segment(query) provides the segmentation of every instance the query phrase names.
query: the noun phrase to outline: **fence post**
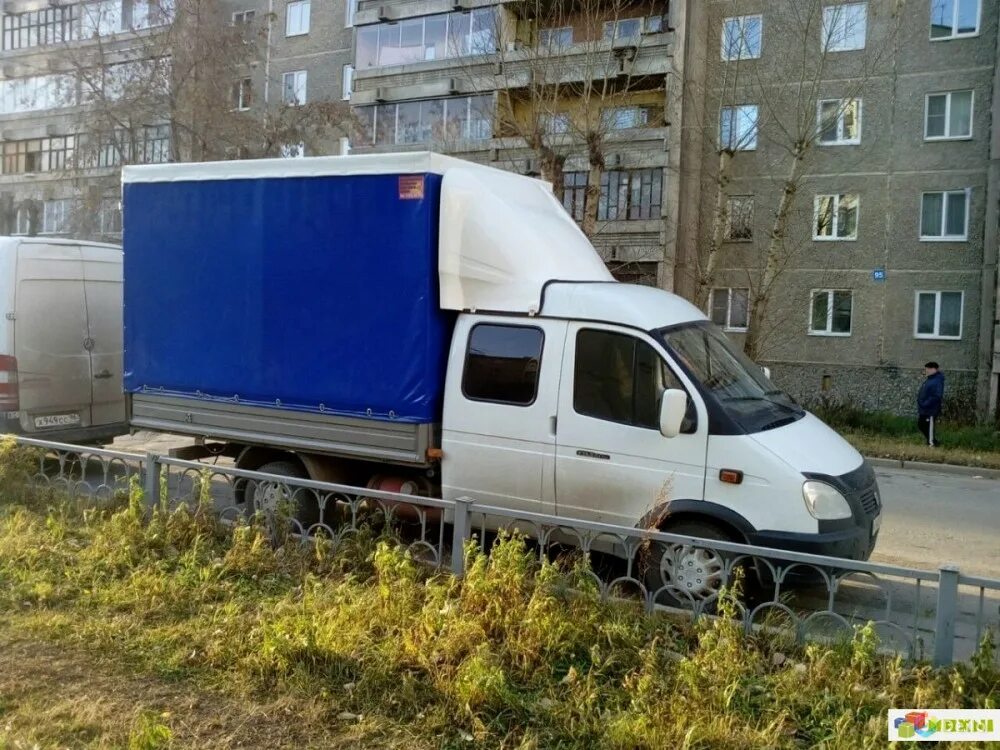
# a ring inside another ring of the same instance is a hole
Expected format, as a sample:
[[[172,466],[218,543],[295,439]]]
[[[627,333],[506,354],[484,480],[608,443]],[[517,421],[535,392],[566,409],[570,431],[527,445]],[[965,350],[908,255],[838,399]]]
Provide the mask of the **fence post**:
[[[952,665],[954,652],[955,622],[957,614],[959,576],[960,572],[959,567],[951,562],[939,566],[939,583],[937,601],[934,643],[934,653],[933,662],[936,667]]]
[[[461,576],[465,573],[464,564],[465,543],[470,538],[471,524],[471,518],[473,501],[467,497],[456,498],[455,505],[451,554],[451,570],[454,575]]]
[[[159,463],[159,454],[152,452],[147,452],[145,459],[144,488],[144,498],[146,506],[151,510],[159,504],[160,500],[160,482],[161,466]]]

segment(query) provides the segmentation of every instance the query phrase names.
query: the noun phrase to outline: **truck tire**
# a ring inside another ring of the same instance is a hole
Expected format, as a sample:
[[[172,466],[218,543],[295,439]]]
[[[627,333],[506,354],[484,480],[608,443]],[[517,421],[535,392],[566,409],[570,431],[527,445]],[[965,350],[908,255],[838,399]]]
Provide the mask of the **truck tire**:
[[[256,481],[248,487],[246,495],[250,503],[249,511],[273,514],[279,510],[279,500],[287,500],[289,504],[288,511],[291,517],[301,525],[303,533],[320,520],[319,506],[314,493],[306,489],[291,487],[285,487],[272,482]],[[292,460],[277,460],[265,464],[258,468],[258,472],[295,478],[308,479],[307,474],[303,466]]]
[[[649,593],[654,596],[654,603],[689,610],[700,605],[703,612],[712,613],[717,610],[718,594],[724,583],[726,563],[732,556],[708,547],[698,547],[691,545],[665,545],[659,542],[651,542],[645,552],[642,562],[643,581]],[[711,523],[691,519],[679,521],[664,528],[664,532],[715,541],[733,542],[732,537]],[[667,557],[668,548],[673,552]]]

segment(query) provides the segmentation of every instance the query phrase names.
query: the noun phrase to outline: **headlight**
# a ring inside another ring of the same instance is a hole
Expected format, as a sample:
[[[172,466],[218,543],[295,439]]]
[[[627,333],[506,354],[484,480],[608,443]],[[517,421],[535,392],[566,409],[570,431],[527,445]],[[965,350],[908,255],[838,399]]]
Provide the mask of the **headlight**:
[[[803,497],[808,510],[813,517],[819,520],[835,520],[849,518],[853,515],[851,508],[846,499],[840,492],[830,485],[819,481],[805,481],[802,488]]]

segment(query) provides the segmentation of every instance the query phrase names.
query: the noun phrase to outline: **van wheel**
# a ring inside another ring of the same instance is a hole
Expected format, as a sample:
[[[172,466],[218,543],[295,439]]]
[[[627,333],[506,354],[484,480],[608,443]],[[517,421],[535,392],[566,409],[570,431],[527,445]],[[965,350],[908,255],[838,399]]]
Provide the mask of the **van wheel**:
[[[249,511],[262,513],[271,516],[283,513],[296,520],[305,532],[319,520],[319,505],[314,493],[307,489],[265,481],[253,480],[247,488],[246,496],[250,502]],[[305,468],[293,461],[280,460],[267,463],[258,468],[258,472],[296,478],[308,478]]]
[[[726,581],[726,563],[733,555],[712,548],[681,544],[672,545],[652,541],[645,550],[643,578],[647,589],[654,598],[654,603],[684,609],[694,609],[700,607],[701,611],[711,613],[717,610],[719,592]],[[733,542],[732,538],[711,524],[693,520],[683,520],[664,528],[664,532],[716,541]]]

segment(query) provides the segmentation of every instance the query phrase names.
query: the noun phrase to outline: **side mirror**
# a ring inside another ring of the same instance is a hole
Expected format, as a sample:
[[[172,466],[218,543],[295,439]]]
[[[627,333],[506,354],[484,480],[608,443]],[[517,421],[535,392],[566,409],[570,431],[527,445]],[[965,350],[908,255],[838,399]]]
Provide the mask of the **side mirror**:
[[[771,372],[769,367],[763,366],[762,369],[765,377],[769,380],[770,380],[771,376]]]
[[[688,398],[686,393],[679,389],[669,389],[664,391],[661,399],[659,421],[660,432],[664,437],[671,438],[675,437],[680,433],[687,409]]]

